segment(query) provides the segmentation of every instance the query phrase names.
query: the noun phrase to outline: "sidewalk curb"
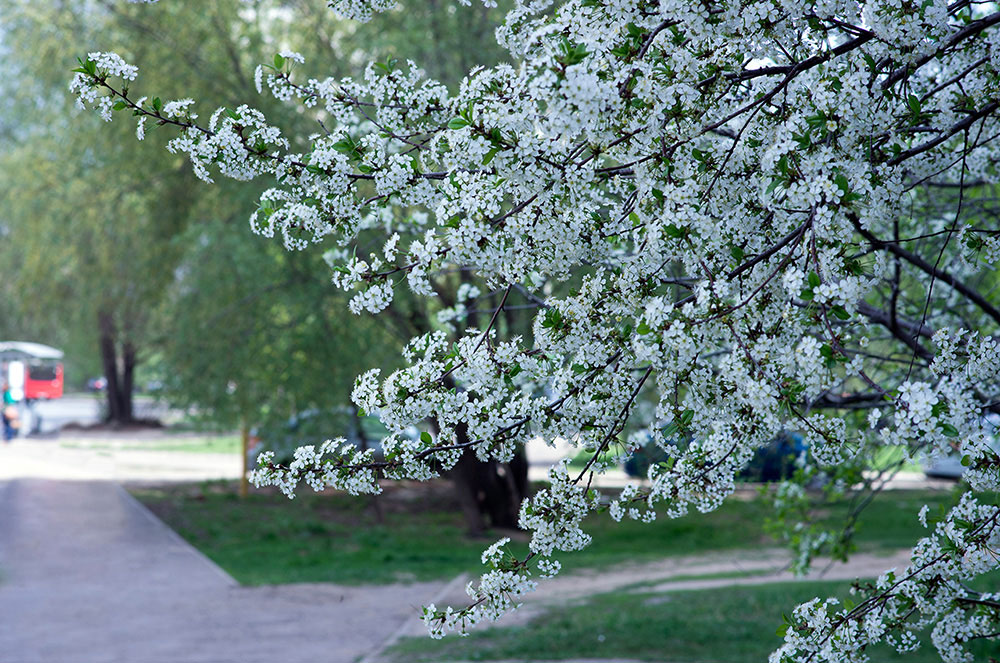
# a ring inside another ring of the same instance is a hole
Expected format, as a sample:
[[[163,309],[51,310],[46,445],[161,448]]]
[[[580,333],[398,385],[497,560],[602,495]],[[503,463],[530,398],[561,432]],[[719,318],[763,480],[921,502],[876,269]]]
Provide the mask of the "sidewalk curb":
[[[407,618],[392,634],[373,650],[365,656],[355,663],[378,663],[383,652],[403,637],[412,626],[412,618]],[[464,586],[468,581],[468,574],[462,573],[455,577],[440,589],[428,603],[437,603],[444,597],[455,591],[460,587]]]
[[[123,498],[124,502],[133,510],[140,514],[160,529],[182,549],[188,554],[195,557],[208,566],[231,588],[237,588],[241,585],[230,575],[216,563],[196,548],[160,519],[119,483],[114,482],[114,486]]]

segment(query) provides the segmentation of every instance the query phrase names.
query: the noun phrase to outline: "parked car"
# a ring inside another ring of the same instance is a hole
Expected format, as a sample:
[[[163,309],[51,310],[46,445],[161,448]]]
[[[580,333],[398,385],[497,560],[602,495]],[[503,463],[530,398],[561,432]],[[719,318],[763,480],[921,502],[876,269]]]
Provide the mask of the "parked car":
[[[807,448],[800,434],[788,431],[783,431],[765,447],[758,449],[751,460],[738,476],[745,481],[766,483],[790,478],[794,473],[797,467],[797,461],[806,455]]]
[[[961,455],[956,452],[945,456],[925,457],[922,462],[923,471],[925,475],[932,478],[961,479],[966,469],[961,462]],[[985,416],[987,424],[992,427],[993,435],[991,446],[996,453],[1000,454],[1000,415],[990,413]]]
[[[668,458],[667,454],[650,439],[634,451],[624,464],[624,469],[627,475],[638,478],[646,478],[650,467],[661,462],[665,462]],[[668,442],[671,446],[685,448],[691,441],[691,437],[685,436],[679,441],[671,438]]]
[[[802,436],[795,432],[783,431],[765,447],[757,450],[754,456],[738,476],[741,480],[755,482],[770,482],[790,478],[795,471],[797,459],[807,453],[807,448],[804,443]],[[628,475],[633,477],[646,478],[650,465],[667,460],[667,454],[650,441],[635,451],[625,464],[625,470]],[[690,440],[681,441],[685,446]]]

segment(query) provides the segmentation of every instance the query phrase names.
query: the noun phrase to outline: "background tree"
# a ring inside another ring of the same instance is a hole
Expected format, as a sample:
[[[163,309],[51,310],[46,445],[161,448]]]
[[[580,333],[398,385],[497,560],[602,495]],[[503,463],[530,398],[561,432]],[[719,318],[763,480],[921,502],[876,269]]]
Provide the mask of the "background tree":
[[[7,132],[0,187],[7,206],[4,251],[5,289],[21,324],[59,340],[71,353],[70,361],[107,377],[106,417],[114,423],[127,423],[135,417],[132,401],[136,369],[149,349],[152,315],[173,279],[181,247],[169,241],[191,222],[191,176],[177,159],[151,159],[132,139],[113,131],[96,144],[81,135],[78,124],[68,121],[72,100],[65,92],[64,70],[79,50],[90,50],[99,39],[134,44],[135,55],[175,50],[183,55],[154,74],[165,83],[179,84],[219,100],[245,91],[248,68],[232,60],[234,34],[225,30],[221,39],[209,39],[239,6],[238,2],[217,2],[207,11],[164,6],[151,23],[134,8],[111,3],[40,3],[6,0],[2,7],[10,56],[3,65],[12,72],[31,70],[35,83],[26,94],[23,84],[12,102],[17,129]],[[211,193],[217,205],[212,213],[224,216],[247,204],[230,186],[227,194]],[[245,29],[240,36],[242,48],[260,44],[260,35]],[[64,110],[53,116],[36,112],[44,103]],[[99,355],[99,364],[78,358]]]

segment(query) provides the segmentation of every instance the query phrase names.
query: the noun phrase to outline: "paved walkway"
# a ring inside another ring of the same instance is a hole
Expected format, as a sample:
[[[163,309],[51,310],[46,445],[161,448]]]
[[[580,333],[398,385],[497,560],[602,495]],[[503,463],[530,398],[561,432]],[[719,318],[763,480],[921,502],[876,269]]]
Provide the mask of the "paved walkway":
[[[418,613],[418,606],[432,599],[444,582],[385,587],[346,587],[320,585],[244,588],[172,532],[115,483],[22,479],[0,482],[0,659],[4,663],[273,663],[318,662],[349,663],[371,651]]]

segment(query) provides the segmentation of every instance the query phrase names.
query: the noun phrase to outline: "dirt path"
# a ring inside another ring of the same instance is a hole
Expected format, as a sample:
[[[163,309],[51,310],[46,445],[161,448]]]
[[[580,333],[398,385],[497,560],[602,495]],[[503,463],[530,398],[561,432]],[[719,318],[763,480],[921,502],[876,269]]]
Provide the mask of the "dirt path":
[[[553,607],[570,605],[597,594],[615,591],[629,591],[646,594],[667,593],[671,591],[709,589],[730,586],[821,580],[853,580],[857,578],[875,578],[889,568],[903,568],[909,564],[909,550],[880,554],[855,554],[848,563],[833,562],[828,559],[818,560],[809,575],[797,577],[789,571],[790,556],[781,549],[758,549],[666,559],[651,563],[626,566],[611,570],[568,573],[540,583],[538,589],[524,598],[522,607],[497,622],[494,626],[512,626],[526,623]],[[396,660],[381,654],[401,637],[421,637],[426,634],[420,623],[409,623],[394,637],[380,648],[376,654],[365,659],[368,663],[388,663]],[[440,607],[447,605],[458,607],[467,603],[464,587],[469,578],[462,577],[450,584],[451,590],[442,592],[435,603]],[[564,661],[561,663],[588,663],[583,661]],[[612,661],[595,661],[592,663],[619,663]],[[485,623],[476,628],[489,628]]]

